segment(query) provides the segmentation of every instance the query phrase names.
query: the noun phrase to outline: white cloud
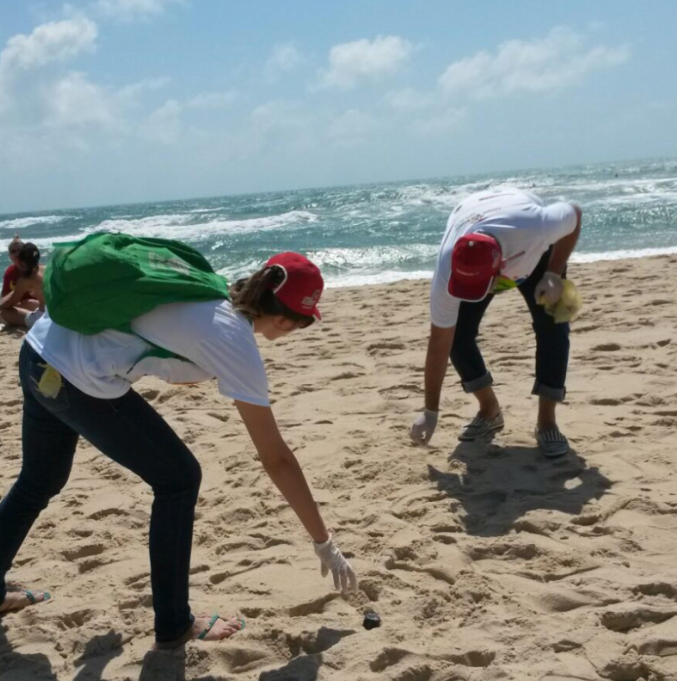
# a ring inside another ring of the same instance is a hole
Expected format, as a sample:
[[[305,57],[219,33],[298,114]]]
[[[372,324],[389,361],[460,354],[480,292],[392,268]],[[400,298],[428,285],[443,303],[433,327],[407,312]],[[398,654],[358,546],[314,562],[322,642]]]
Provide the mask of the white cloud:
[[[411,125],[411,129],[415,134],[423,136],[434,136],[447,135],[458,132],[461,128],[463,123],[467,117],[467,110],[461,109],[451,107],[428,118],[423,118],[413,121]]]
[[[264,75],[271,80],[276,78],[279,74],[291,71],[300,65],[303,61],[303,57],[294,44],[289,42],[275,45],[271,55],[264,68]]]
[[[147,91],[154,91],[162,89],[171,83],[171,78],[167,77],[160,77],[156,78],[150,78],[139,81],[123,87],[120,91],[120,95],[127,98],[132,99]]]
[[[515,94],[554,91],[568,87],[579,81],[589,72],[618,65],[628,60],[630,56],[629,48],[623,46],[612,48],[604,46],[586,47],[582,36],[569,28],[561,27],[551,30],[545,38],[529,41],[513,40],[500,44],[494,56],[482,50],[473,56],[452,63],[438,80],[444,93],[448,95],[465,95],[479,99]]]
[[[389,92],[386,96],[386,101],[389,106],[396,111],[409,112],[416,111],[428,108],[434,104],[434,98],[431,94],[418,91],[411,88],[406,88]]]
[[[141,129],[142,135],[148,139],[165,144],[171,144],[179,138],[182,127],[182,107],[180,103],[174,99],[170,99],[152,113],[150,115]]]
[[[0,71],[6,72],[39,68],[56,61],[63,61],[75,57],[81,52],[95,49],[95,43],[98,32],[96,24],[87,18],[81,17],[72,19],[55,22],[46,23],[36,27],[30,35],[18,34],[9,39],[0,56]]]
[[[258,106],[252,111],[251,120],[255,127],[261,130],[269,130],[296,127],[302,124],[301,112],[298,105],[294,103],[281,100],[273,100]]]
[[[73,72],[58,82],[53,89],[49,98],[50,111],[47,118],[48,125],[59,127],[75,127],[98,126],[109,129],[117,127],[117,117],[115,111],[114,98],[102,88],[90,82],[83,73]]]
[[[73,58],[83,52],[92,51],[96,48],[97,26],[93,21],[83,17],[77,17],[72,19],[46,23],[36,27],[30,35],[18,34],[10,38],[0,54],[0,109],[7,107],[11,99],[10,89],[16,80],[27,72],[43,68],[54,62],[63,62]]]
[[[356,109],[349,109],[340,115],[331,122],[328,128],[327,134],[331,138],[342,142],[353,141],[368,135],[376,131],[379,127],[378,121],[371,115]]]
[[[378,36],[372,41],[365,39],[333,46],[330,51],[329,58],[329,69],[321,74],[321,83],[326,87],[336,87],[344,89],[353,88],[361,79],[374,79],[396,73],[409,58],[413,50],[413,46],[409,41],[397,36]]]
[[[184,130],[184,115],[188,118],[187,112],[191,110],[210,110],[224,108],[231,105],[236,99],[236,93],[232,92],[213,93],[204,93],[184,101],[171,98],[151,113],[138,129],[141,136],[152,141],[168,145],[177,141]],[[199,136],[204,133],[198,128],[185,128],[191,133]]]
[[[157,15],[163,13],[168,6],[175,4],[182,4],[185,0],[99,0],[95,3],[95,7],[108,16],[120,20],[126,21],[148,16]]]
[[[225,92],[213,92],[200,94],[186,101],[185,105],[187,108],[200,109],[205,109],[209,110],[226,108],[232,105],[237,99],[237,93],[230,91]]]

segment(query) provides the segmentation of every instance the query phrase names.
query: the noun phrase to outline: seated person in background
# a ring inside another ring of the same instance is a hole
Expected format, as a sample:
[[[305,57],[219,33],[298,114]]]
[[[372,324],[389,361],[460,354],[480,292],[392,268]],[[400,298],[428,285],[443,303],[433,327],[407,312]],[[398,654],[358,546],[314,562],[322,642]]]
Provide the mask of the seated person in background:
[[[43,292],[43,281],[45,266],[39,264],[40,253],[35,244],[29,243],[22,244],[16,237],[10,246],[10,254],[18,275],[9,285],[9,292],[2,295],[0,302],[0,314],[4,322],[13,326],[23,326],[30,328],[36,320],[42,316],[45,308]],[[6,281],[14,278],[13,272],[8,276],[9,268],[4,277]],[[16,252],[17,244],[21,244]]]

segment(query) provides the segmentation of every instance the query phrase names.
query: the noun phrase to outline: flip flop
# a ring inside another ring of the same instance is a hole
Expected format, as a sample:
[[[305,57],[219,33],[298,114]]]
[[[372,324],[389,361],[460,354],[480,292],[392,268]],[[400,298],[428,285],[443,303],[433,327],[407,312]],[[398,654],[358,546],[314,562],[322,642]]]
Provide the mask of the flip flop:
[[[159,642],[155,642],[155,650],[170,650],[179,648],[183,646],[187,643],[192,640],[204,640],[215,624],[220,618],[220,614],[214,614],[205,628],[195,639],[192,636],[192,624],[180,638],[171,641]],[[245,620],[241,618],[237,618],[241,625],[240,632],[245,628],[246,624]]]
[[[204,640],[213,627],[216,622],[220,619],[222,619],[219,614],[214,614],[211,618],[207,626],[197,637],[198,640]],[[246,623],[243,618],[235,618],[241,623],[241,628],[239,631],[245,630]]]
[[[15,593],[21,593],[28,599],[29,603],[28,605],[24,605],[20,607],[11,607],[4,610],[0,610],[0,616],[10,612],[17,612],[37,603],[49,601],[52,595],[48,592],[42,592],[43,596],[42,600],[39,600],[32,591],[24,589],[19,589],[10,592]]]

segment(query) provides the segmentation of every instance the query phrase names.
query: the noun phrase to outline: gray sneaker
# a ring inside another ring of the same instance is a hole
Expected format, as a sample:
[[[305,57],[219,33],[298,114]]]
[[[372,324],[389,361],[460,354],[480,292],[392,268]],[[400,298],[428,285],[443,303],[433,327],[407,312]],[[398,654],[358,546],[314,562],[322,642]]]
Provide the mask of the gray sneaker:
[[[565,455],[571,450],[567,438],[557,428],[545,430],[535,429],[535,435],[537,442],[543,455],[549,458],[557,458]]]
[[[486,436],[504,429],[504,419],[501,411],[497,416],[491,419],[486,419],[479,414],[468,424],[462,430],[458,437],[459,441],[472,441]]]

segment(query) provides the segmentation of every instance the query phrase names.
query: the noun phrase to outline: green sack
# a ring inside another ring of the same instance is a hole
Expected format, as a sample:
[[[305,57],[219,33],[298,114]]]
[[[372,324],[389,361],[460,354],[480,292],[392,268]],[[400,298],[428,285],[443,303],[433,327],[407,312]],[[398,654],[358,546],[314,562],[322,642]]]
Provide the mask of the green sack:
[[[216,274],[209,263],[198,251],[178,241],[135,237],[120,233],[97,233],[77,242],[54,244],[57,248],[46,270],[43,285],[46,306],[52,320],[60,325],[87,335],[111,329],[132,333],[131,321],[160,305],[173,302],[203,301],[229,298],[228,285],[224,277]]]

